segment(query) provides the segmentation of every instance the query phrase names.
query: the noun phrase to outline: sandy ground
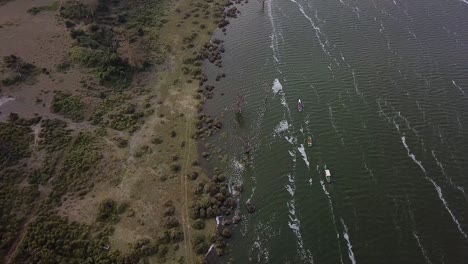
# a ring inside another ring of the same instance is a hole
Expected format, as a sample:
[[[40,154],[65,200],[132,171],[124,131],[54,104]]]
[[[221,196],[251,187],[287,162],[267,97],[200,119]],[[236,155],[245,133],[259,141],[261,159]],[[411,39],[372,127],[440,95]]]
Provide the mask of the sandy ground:
[[[22,83],[9,87],[1,87],[0,98],[10,98],[15,99],[2,104],[0,99],[0,121],[4,120],[12,112],[20,114],[21,116],[30,117],[36,113],[43,116],[58,117],[49,111],[50,104],[53,96],[52,90],[68,91],[79,94],[82,89],[80,85],[80,80],[94,78],[90,75],[83,73],[78,69],[71,69],[65,73],[56,72],[56,66],[66,59],[73,40],[68,36],[68,32],[62,21],[58,19],[55,11],[43,11],[36,15],[29,14],[27,10],[33,7],[47,6],[55,2],[50,0],[39,0],[35,1],[21,0],[11,1],[0,7],[0,56],[3,64],[3,56],[15,55],[21,58],[26,62],[34,64],[39,69],[46,68],[51,74],[38,74],[33,84]],[[5,77],[7,73],[0,73],[1,80]]]

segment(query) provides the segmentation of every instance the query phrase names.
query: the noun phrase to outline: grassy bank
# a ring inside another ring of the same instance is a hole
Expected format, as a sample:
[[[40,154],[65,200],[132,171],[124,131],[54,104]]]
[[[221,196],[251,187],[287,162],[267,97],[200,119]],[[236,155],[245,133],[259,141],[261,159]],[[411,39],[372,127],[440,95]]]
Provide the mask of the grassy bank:
[[[55,17],[63,26],[71,44],[68,55],[52,69],[43,70],[51,79],[79,70],[83,76],[78,88],[66,89],[67,84],[51,93],[49,109],[55,118],[44,116],[29,119],[13,114],[8,121],[0,123],[1,176],[0,185],[0,208],[3,212],[0,223],[0,257],[6,263],[30,263],[45,260],[52,262],[83,263],[92,258],[95,263],[202,263],[210,245],[216,243],[220,254],[225,243],[216,234],[214,219],[229,202],[225,178],[218,176],[209,178],[199,165],[196,143],[202,123],[205,130],[213,123],[218,131],[222,126],[206,117],[200,118],[199,113],[212,88],[204,86],[203,61],[207,59],[220,65],[221,42],[210,43],[212,32],[226,23],[223,15],[225,2],[209,0],[159,1],[137,1],[53,2],[23,11],[33,16],[46,15]],[[35,66],[24,62],[18,55],[5,57],[4,62],[9,75],[3,85],[9,89],[28,89],[27,83],[37,75]]]

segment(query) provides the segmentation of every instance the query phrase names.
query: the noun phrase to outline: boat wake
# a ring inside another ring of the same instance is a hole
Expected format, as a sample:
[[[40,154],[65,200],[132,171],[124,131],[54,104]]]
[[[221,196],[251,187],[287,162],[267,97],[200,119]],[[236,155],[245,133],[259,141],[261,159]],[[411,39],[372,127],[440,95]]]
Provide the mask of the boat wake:
[[[270,263],[270,252],[267,247],[267,243],[272,239],[280,235],[280,231],[274,229],[272,223],[275,219],[275,215],[273,215],[266,221],[258,222],[254,228],[254,233],[257,234],[254,241],[249,254],[252,258],[256,260],[256,263]]]
[[[326,189],[325,184],[323,180],[320,180],[320,181],[324,194],[327,196],[329,204],[329,208],[331,215],[332,221],[335,231],[337,239],[338,247],[340,254],[340,260],[342,264],[344,263],[343,261],[341,245],[339,239],[340,235],[338,231],[336,222],[335,217],[334,209],[332,201],[329,193]],[[316,171],[320,174],[319,166],[317,164],[316,169]]]
[[[423,247],[417,234],[414,230],[413,232],[413,235],[416,240],[419,247],[423,256],[424,257],[427,264],[432,264],[432,263],[429,258],[426,251]]]
[[[460,233],[465,239],[466,240],[468,240],[468,236],[467,235],[463,230],[459,222],[455,216],[449,208],[446,201],[443,196],[442,192],[441,187],[436,184],[431,178],[426,177],[427,180],[432,183],[438,194],[440,200],[441,200],[445,207],[447,211],[450,215],[452,219],[456,224],[458,229]]]
[[[273,0],[269,0],[271,1],[266,1],[267,7],[267,11],[271,26],[272,26],[272,31],[270,36],[271,42],[270,47],[273,53],[273,59],[274,59],[276,63],[280,63],[279,44],[279,37],[281,36],[281,32],[278,32],[275,23],[273,16],[272,8],[272,4]],[[281,72],[278,68],[276,69],[280,72]]]
[[[288,183],[285,187],[290,194],[291,198],[287,203],[289,214],[289,220],[288,225],[293,232],[295,234],[298,248],[302,261],[309,263],[314,263],[312,254],[309,250],[304,248],[304,244],[301,233],[300,228],[300,222],[296,215],[295,202],[294,194],[296,189],[294,177],[290,174],[288,174]]]
[[[300,11],[303,15],[310,23],[315,32],[315,34],[320,45],[324,53],[330,58],[331,58],[331,54],[330,53],[327,49],[326,46],[328,45],[328,41],[324,34],[322,33],[320,29],[314,22],[310,16],[308,16],[304,10],[303,6],[301,4],[294,0],[289,0],[294,3],[298,6]]]
[[[310,168],[310,164],[308,160],[308,158],[306,154],[305,149],[303,144],[299,144],[301,145],[298,148],[298,150],[301,154],[306,165],[309,170]]]
[[[355,75],[354,69],[352,69],[353,85],[354,85],[355,91],[358,96],[361,95],[360,90],[359,92],[358,86]]]
[[[437,193],[439,198],[447,211],[451,217],[453,221],[457,226],[457,228],[462,236],[468,241],[468,237],[467,235],[463,230],[458,220],[453,213],[449,207],[443,195],[441,187],[437,185],[435,181],[427,176],[427,174],[426,170],[423,166],[421,161],[419,161],[416,157],[410,150],[406,142],[406,138],[404,135],[401,137],[401,141],[403,145],[407,151],[407,155],[418,165],[424,174],[424,178],[433,185]],[[399,128],[398,131],[399,133]]]
[[[274,130],[275,133],[277,134],[281,134],[283,132],[287,131],[289,129],[289,125],[287,120],[282,120],[276,127]]]
[[[456,83],[453,79],[452,81],[453,85],[460,90],[461,94],[462,93],[465,97],[466,95],[463,89],[458,85]]]
[[[349,258],[353,264],[356,264],[356,262],[353,250],[352,251],[352,246],[350,240],[348,232],[348,229],[346,225],[345,224],[343,219],[341,219],[341,222],[343,226],[343,236],[345,239],[347,243],[348,249],[348,254]]]

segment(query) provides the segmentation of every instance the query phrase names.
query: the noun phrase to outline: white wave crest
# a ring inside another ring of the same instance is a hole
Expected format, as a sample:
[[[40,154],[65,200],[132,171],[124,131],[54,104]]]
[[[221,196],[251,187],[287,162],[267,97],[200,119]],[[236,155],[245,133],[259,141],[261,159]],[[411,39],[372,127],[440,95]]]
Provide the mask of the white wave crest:
[[[329,204],[329,208],[331,215],[332,220],[337,238],[337,242],[340,254],[340,260],[342,264],[344,263],[343,260],[341,248],[341,244],[339,240],[338,240],[340,236],[338,231],[335,218],[333,204],[330,195],[326,189],[325,185],[323,180],[320,180],[320,183],[324,192],[328,199]],[[318,173],[319,171],[319,166],[317,165],[316,169]]]
[[[315,34],[320,45],[324,53],[329,57],[331,57],[330,53],[326,48],[326,43],[328,43],[328,41],[324,35],[321,31],[319,27],[315,24],[311,17],[306,14],[302,5],[296,1],[294,0],[289,0],[294,3],[298,6],[300,11],[303,15],[310,23],[315,32]],[[323,39],[324,37],[324,41]]]
[[[274,130],[275,132],[279,134],[280,133],[285,131],[288,130],[289,126],[289,125],[287,120],[282,120],[276,127]]]
[[[267,7],[267,11],[268,15],[272,28],[272,32],[270,36],[271,41],[270,48],[272,49],[273,55],[274,60],[278,63],[280,62],[279,57],[279,48],[278,33],[275,25],[271,6],[272,4],[272,0],[268,1],[266,1]]]
[[[307,167],[309,169],[310,164],[309,163],[308,158],[306,154],[305,149],[303,144],[300,144],[299,148],[298,146],[298,151],[300,152]]]
[[[341,222],[343,226],[343,236],[345,239],[347,243],[348,249],[348,254],[350,259],[353,264],[356,264],[356,262],[354,254],[352,250],[352,246],[350,240],[348,232],[348,229],[346,225],[345,224],[343,219],[341,219]]]
[[[459,89],[464,96],[466,96],[466,95],[463,89],[458,85],[456,83],[453,79],[452,81],[453,85]]]
[[[272,90],[274,94],[278,94],[283,89],[282,85],[278,79],[275,79],[273,82]]]
[[[355,77],[355,73],[353,69],[352,70],[353,84],[355,88],[356,93],[357,95],[361,95],[360,91],[359,91],[357,82]]]
[[[426,176],[426,170],[423,166],[421,161],[417,160],[416,156],[412,153],[411,152],[406,142],[406,138],[407,137],[403,136],[401,138],[402,145],[403,144],[407,151],[408,156],[419,166]]]
[[[461,235],[467,240],[468,240],[468,236],[467,235],[463,230],[459,222],[449,207],[443,195],[441,187],[435,183],[435,181],[427,176],[427,172],[423,166],[421,161],[417,160],[416,156],[412,153],[411,152],[407,144],[406,145],[406,140],[405,136],[402,136],[401,139],[402,144],[403,144],[407,151],[408,156],[419,166],[424,173],[424,178],[431,183],[432,183],[437,193],[439,198],[443,204],[446,210],[449,214],[456,225]]]
[[[423,255],[426,261],[426,263],[431,264],[432,264],[432,263],[428,257],[427,254],[426,250],[423,248],[419,238],[416,233],[417,232],[413,232],[413,236],[414,236]]]
[[[439,186],[430,178],[426,177],[427,180],[431,182],[434,186],[438,194],[439,198],[442,202],[445,208],[450,215],[453,221],[455,222],[460,233],[466,240],[468,240],[468,236],[467,235],[463,230],[459,222],[454,215],[448,206],[446,200],[444,199],[442,191],[440,186]]]

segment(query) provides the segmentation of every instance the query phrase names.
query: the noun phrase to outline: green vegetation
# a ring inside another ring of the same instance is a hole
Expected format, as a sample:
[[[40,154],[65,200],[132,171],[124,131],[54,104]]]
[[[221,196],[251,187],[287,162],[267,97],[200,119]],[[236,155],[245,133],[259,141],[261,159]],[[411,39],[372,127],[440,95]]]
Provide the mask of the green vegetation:
[[[136,104],[125,104],[125,100],[129,100],[129,96],[120,95],[107,98],[98,106],[91,118],[93,125],[101,125],[112,128],[116,130],[122,131],[127,130],[132,133],[138,129],[143,121],[145,114]]]
[[[58,10],[59,6],[59,2],[57,1],[53,1],[49,6],[45,6],[33,7],[27,10],[28,13],[32,15],[36,15],[44,11],[54,11]]]
[[[18,125],[15,123],[8,122],[10,123],[0,123],[0,166],[3,167],[10,166],[15,164],[21,159],[29,157],[31,154],[30,146],[33,141],[32,129],[28,126],[24,126]]]
[[[95,230],[90,226],[73,222],[73,224],[56,215],[53,214],[49,215],[41,215],[33,222],[22,244],[14,261],[17,263],[95,263],[138,264],[141,258],[157,253],[158,246],[150,241],[141,241],[134,246],[132,252],[127,255],[123,255],[118,251],[110,251],[108,239],[109,230]]]
[[[61,17],[79,22],[85,20],[89,20],[93,18],[93,16],[91,10],[87,6],[82,3],[78,1],[71,1],[66,4],[62,6],[61,7],[59,11]]]
[[[36,186],[32,185],[23,187],[18,186],[28,175],[27,171],[17,168],[7,168],[5,169],[0,169],[1,180],[0,181],[0,259],[3,260],[19,231],[23,222],[30,213],[39,193]]]
[[[3,57],[4,64],[6,68],[10,73],[10,76],[5,78],[1,81],[4,86],[10,86],[18,84],[22,82],[29,81],[33,81],[33,77],[39,73],[35,65],[25,62],[20,58],[14,55],[13,55]]]
[[[207,252],[210,246],[210,244],[206,237],[204,235],[200,234],[197,234],[193,236],[192,240],[192,244],[194,249],[197,254],[203,254]]]
[[[205,223],[203,219],[197,219],[193,222],[192,227],[197,230],[201,230],[205,228]]]
[[[63,6],[60,11],[61,17],[77,22],[83,22],[88,25],[79,29],[72,28],[70,36],[75,40],[75,46],[70,53],[73,61],[91,70],[99,80],[100,84],[118,90],[126,88],[131,84],[134,74],[146,68],[152,62],[156,62],[153,52],[160,53],[157,44],[157,37],[154,28],[162,24],[160,4],[156,4],[152,1],[139,1],[137,5],[130,10],[121,6],[116,2],[100,2],[94,10],[89,7],[77,2],[71,2]],[[68,21],[67,27],[74,27],[74,23]],[[115,14],[115,21],[108,19]],[[153,30],[144,30],[150,26]]]
[[[84,104],[79,97],[71,95],[73,94],[57,91],[56,90],[51,106],[51,108],[54,113],[58,113],[76,122],[84,121]]]
[[[62,166],[57,170],[59,170],[52,182],[54,188],[51,197],[56,202],[60,202],[60,198],[67,192],[79,192],[83,194],[92,187],[90,180],[94,174],[95,168],[101,157],[99,150],[94,143],[94,137],[88,134],[80,133],[75,139],[68,152],[63,153],[63,157]]]
[[[96,49],[89,48],[85,47],[76,47],[72,50],[71,55],[72,60],[85,67],[92,68],[101,85],[102,85],[118,89],[126,88],[131,83],[134,72],[128,64],[120,58],[118,54],[107,48],[101,48],[100,43],[96,43],[86,35],[77,37],[78,41],[83,41],[79,44],[91,47],[95,45]],[[86,38],[86,42],[82,40]]]
[[[111,199],[107,199],[103,201],[102,201],[100,205],[99,206],[99,210],[97,218],[97,221],[104,222],[108,222],[117,223],[120,219],[119,220],[119,215],[126,211],[127,205],[126,203],[119,204],[115,201]]]
[[[71,130],[66,129],[67,123],[61,120],[56,119],[50,120],[52,119],[46,119],[42,120],[41,127],[41,131],[39,135],[40,140],[39,143],[39,147],[42,149],[46,149],[48,153],[51,153],[63,150],[69,143],[71,139],[70,132],[71,134]]]

